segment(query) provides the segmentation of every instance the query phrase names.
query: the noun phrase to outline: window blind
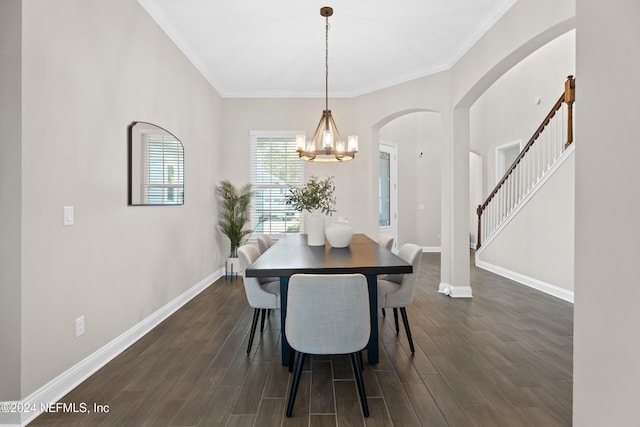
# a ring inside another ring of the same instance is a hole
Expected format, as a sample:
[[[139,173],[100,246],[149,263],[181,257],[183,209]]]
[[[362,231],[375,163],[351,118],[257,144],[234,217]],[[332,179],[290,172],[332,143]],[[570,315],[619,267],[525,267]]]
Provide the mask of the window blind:
[[[300,160],[295,147],[295,136],[297,132],[281,131],[283,132],[250,132],[250,178],[253,190],[255,194],[251,210],[251,220],[252,226],[257,234],[267,234],[296,233],[300,232],[302,224],[302,214],[284,203],[285,198],[289,193],[289,186],[301,186],[304,182],[304,162]]]
[[[183,186],[184,182],[184,153],[182,145],[170,136],[158,134],[145,134],[143,148],[143,162],[144,178],[141,182],[143,198],[146,204],[184,204]]]

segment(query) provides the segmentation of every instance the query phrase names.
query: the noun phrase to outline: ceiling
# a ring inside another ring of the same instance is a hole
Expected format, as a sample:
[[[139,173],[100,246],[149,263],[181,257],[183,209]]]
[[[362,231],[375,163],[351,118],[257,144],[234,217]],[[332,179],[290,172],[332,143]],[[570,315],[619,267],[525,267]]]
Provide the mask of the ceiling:
[[[484,32],[514,4],[516,0],[396,0],[392,2],[380,0],[276,0],[268,2],[263,0],[137,0],[141,4],[223,97],[312,97],[325,95],[325,18],[320,15],[320,7],[328,6],[334,7],[334,14],[329,19],[329,97],[352,97],[448,69],[463,55]]]

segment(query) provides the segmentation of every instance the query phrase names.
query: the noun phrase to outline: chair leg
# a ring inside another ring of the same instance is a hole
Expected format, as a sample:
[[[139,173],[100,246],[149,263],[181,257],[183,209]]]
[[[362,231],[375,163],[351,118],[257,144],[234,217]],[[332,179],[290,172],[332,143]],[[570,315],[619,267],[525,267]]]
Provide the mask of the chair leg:
[[[398,309],[394,307],[393,309],[395,325],[396,332],[397,336],[399,334],[399,330],[398,313]]]
[[[383,317],[386,317],[386,313],[384,308],[381,308],[382,313]]]
[[[247,349],[247,354],[250,354],[250,352],[252,345],[254,337],[258,319],[260,313],[260,309],[256,308],[254,310],[254,314],[251,328],[250,333],[249,341]]]
[[[260,330],[261,334],[262,334],[264,330],[264,326],[266,314],[267,310],[266,309],[262,309],[261,312],[261,328]]]
[[[287,417],[291,417],[299,383],[305,357],[304,353],[296,351],[296,365],[295,372],[290,392],[289,398],[286,415]]]
[[[358,357],[360,365],[360,367],[362,370],[364,365],[363,361],[362,350],[358,352]]]
[[[415,351],[411,333],[410,329],[407,315],[405,306],[400,309],[405,329],[410,346],[411,352],[415,354]]]
[[[289,363],[288,366],[288,370],[289,372],[293,372],[293,367],[297,365],[296,364],[297,359],[299,356],[298,352],[292,348],[291,350]]]
[[[360,363],[358,358],[357,353],[350,353],[353,368],[356,379],[357,386],[360,397],[361,404],[364,416],[367,417],[369,416],[369,411],[365,392]]]

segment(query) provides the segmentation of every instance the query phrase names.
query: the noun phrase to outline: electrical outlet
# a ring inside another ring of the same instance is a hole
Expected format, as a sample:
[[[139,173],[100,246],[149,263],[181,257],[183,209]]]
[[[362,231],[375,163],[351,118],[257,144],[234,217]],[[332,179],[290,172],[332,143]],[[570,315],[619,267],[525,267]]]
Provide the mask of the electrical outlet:
[[[76,338],[84,334],[85,332],[85,317],[83,316],[78,317],[80,318],[75,319],[75,334]]]

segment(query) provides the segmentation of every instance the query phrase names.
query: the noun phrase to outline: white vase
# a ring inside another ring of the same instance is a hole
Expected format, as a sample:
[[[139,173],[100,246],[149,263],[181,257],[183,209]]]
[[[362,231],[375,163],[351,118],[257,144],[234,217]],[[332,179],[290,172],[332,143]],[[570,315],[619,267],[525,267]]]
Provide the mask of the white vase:
[[[325,246],[325,215],[320,212],[315,211],[308,215],[306,223],[307,238],[307,242],[309,246]]]
[[[331,246],[335,248],[344,248],[348,247],[353,235],[353,228],[346,217],[339,216],[328,226],[326,228],[326,237]]]

